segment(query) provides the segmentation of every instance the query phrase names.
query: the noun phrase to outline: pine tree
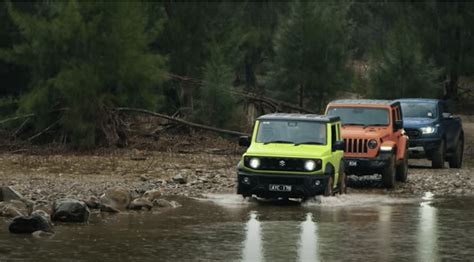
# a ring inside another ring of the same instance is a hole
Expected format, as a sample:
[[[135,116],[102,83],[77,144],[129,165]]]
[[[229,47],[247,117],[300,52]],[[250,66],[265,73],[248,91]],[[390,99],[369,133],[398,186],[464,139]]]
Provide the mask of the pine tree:
[[[91,147],[105,137],[109,143],[117,142],[118,137],[112,125],[113,121],[108,114],[109,108],[116,106],[138,106],[148,108],[156,108],[159,103],[159,87],[165,77],[164,57],[149,50],[149,45],[156,37],[158,27],[149,23],[146,13],[146,5],[139,2],[85,2],[69,1],[67,2],[49,2],[44,4],[42,13],[32,15],[18,11],[10,5],[9,12],[24,41],[14,46],[11,50],[2,52],[3,59],[16,64],[28,66],[32,75],[28,92],[21,99],[20,112],[36,112],[35,127],[39,130],[56,123],[75,146],[84,147]]]
[[[344,3],[312,2],[297,1],[292,4],[289,16],[281,20],[274,43],[275,49],[275,58],[273,66],[274,74],[274,81],[273,85],[281,99],[285,99],[303,106],[309,106],[316,110],[324,108],[324,103],[339,90],[349,86],[350,75],[347,63],[349,57],[348,44],[351,28],[347,17],[348,5]]]
[[[236,102],[230,91],[232,84],[233,77],[232,68],[226,63],[222,51],[217,47],[215,47],[209,60],[204,67],[204,83],[200,90],[200,95],[197,113],[198,120],[203,123],[214,126],[223,127],[228,126],[234,119],[236,108]]]
[[[391,99],[403,97],[436,97],[440,95],[441,89],[440,79],[441,70],[435,67],[433,62],[423,57],[421,45],[418,39],[406,23],[400,21],[392,30],[388,35],[387,46],[381,51],[380,55],[373,58],[371,62],[370,78],[372,93],[373,97],[380,98]]]

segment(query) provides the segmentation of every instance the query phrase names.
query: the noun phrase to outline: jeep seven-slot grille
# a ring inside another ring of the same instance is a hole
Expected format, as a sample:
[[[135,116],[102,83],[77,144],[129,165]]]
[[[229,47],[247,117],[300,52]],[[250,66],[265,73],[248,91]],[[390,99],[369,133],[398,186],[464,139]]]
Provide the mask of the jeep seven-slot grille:
[[[368,152],[368,148],[367,143],[368,143],[368,139],[363,139],[351,138],[347,138],[349,139],[344,139],[345,147],[345,148],[344,152],[349,153],[366,153]]]
[[[421,134],[420,130],[416,129],[405,129],[405,131],[409,138],[418,138],[422,135]]]

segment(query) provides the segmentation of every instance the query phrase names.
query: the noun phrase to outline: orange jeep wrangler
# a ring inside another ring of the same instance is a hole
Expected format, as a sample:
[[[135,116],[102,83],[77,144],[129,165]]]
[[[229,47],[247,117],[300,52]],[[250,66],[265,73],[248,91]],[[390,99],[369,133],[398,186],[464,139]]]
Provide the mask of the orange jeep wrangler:
[[[336,100],[329,103],[326,110],[326,114],[332,116],[339,116],[343,125],[341,131],[345,146],[344,154],[345,164],[345,171],[347,175],[363,175],[382,174],[382,178],[383,186],[387,188],[393,188],[396,180],[403,182],[407,181],[408,159],[407,143],[408,137],[404,134],[403,127],[403,121],[401,111],[401,107],[399,102],[383,100]]]

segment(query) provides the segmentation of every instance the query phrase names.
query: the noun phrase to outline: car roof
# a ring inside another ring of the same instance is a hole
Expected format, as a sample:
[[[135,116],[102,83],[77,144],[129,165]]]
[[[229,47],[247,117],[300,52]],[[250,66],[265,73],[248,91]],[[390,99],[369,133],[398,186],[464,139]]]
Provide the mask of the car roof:
[[[329,122],[335,122],[340,120],[341,119],[337,116],[331,116],[312,114],[287,113],[271,113],[273,114],[269,114],[263,115],[257,118],[259,120],[293,120],[308,121]]]
[[[399,105],[399,102],[394,100],[388,100],[368,99],[338,99],[340,100],[335,100],[330,102],[329,104],[337,104],[356,105],[375,105],[394,106]]]
[[[437,99],[423,98],[406,98],[402,99],[398,99],[397,101],[402,102],[422,102],[433,103],[437,103],[442,100]]]

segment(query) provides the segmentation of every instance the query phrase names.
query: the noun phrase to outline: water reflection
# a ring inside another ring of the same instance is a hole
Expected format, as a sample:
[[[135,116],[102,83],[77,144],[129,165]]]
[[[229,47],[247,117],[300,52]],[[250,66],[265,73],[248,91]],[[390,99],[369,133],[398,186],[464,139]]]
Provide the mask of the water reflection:
[[[261,235],[261,227],[260,223],[257,219],[257,214],[253,210],[250,214],[250,218],[246,224],[246,238],[244,242],[243,257],[243,261],[263,261],[263,255]]]
[[[313,215],[307,212],[305,221],[301,223],[300,228],[300,239],[299,244],[298,255],[299,261],[319,261],[318,252],[317,230],[317,226],[313,219]]]
[[[423,197],[424,202],[420,204],[419,214],[418,231],[418,240],[417,251],[418,261],[433,261],[437,260],[438,254],[438,245],[437,240],[438,236],[437,223],[437,209],[430,205],[434,195],[427,191]]]

